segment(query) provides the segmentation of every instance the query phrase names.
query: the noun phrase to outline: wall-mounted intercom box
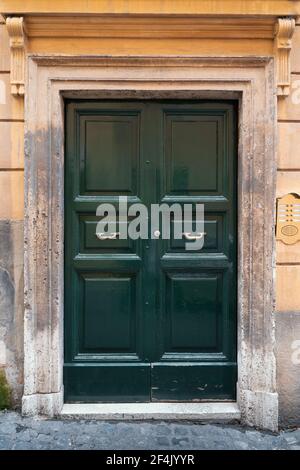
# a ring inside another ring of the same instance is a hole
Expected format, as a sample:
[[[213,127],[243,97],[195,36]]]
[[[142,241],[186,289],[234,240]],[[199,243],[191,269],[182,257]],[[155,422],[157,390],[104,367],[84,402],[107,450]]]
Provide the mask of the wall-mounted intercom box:
[[[300,239],[300,196],[294,193],[290,193],[277,200],[277,214],[276,235],[276,239],[281,241],[286,244],[289,245],[297,243]]]

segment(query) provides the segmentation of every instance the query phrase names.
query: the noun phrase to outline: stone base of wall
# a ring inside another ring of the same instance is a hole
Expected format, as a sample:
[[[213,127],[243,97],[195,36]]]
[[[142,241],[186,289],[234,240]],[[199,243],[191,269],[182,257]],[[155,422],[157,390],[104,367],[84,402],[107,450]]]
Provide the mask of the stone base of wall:
[[[279,398],[279,423],[281,427],[292,426],[300,426],[300,312],[279,312],[276,314],[277,358],[277,383]]]
[[[20,406],[23,390],[23,303],[23,253],[24,249],[23,232],[23,221],[0,221],[0,330],[0,368],[5,371],[6,380],[11,390],[11,395],[12,405]]]

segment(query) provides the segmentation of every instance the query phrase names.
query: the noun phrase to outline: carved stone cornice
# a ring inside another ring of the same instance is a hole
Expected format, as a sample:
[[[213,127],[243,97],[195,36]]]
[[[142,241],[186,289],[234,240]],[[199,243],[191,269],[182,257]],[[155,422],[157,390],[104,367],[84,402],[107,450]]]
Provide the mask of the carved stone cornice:
[[[72,38],[79,40],[82,38],[102,40],[113,39],[136,40],[149,39],[201,39],[208,40],[212,39],[227,40],[250,39],[270,41],[271,49],[273,41],[277,70],[277,96],[288,96],[290,92],[290,55],[292,44],[292,38],[295,28],[295,19],[290,17],[274,18],[236,17],[232,18],[206,17],[183,17],[162,16],[153,18],[148,16],[117,16],[113,18],[104,16],[84,17],[74,15],[57,17],[52,15],[39,16],[27,15],[25,28],[23,17],[7,17],[6,24],[10,39],[11,57],[11,94],[18,96],[24,96],[25,56],[26,38],[30,43],[35,40],[35,44],[39,39],[46,40],[50,44],[52,39],[63,41]]]
[[[26,20],[26,33],[29,38],[68,38],[87,38],[112,39],[116,38],[133,39],[254,39],[274,39],[274,18],[232,17],[228,18],[212,17],[200,17],[191,15],[183,16],[162,15],[153,17],[148,15],[130,16],[126,15],[120,16],[91,16],[69,15],[57,16],[49,15],[39,16],[27,15]]]
[[[291,18],[278,18],[275,31],[275,51],[277,58],[277,96],[288,96],[290,92],[291,73],[290,58],[290,54],[292,46],[292,38],[295,28],[295,19]]]
[[[24,96],[25,68],[25,45],[24,22],[23,17],[8,17],[6,20],[6,24],[9,36],[10,41],[11,55],[11,93],[16,96]]]

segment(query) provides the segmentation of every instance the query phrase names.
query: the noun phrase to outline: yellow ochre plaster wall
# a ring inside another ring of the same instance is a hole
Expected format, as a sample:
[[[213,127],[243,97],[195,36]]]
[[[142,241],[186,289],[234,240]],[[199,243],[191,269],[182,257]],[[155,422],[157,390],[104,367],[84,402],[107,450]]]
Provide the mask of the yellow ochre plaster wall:
[[[271,24],[262,29],[260,37],[252,39],[250,33],[243,38],[235,39],[231,28],[225,38],[216,38],[218,28],[217,24],[210,38],[193,33],[192,23],[190,37],[181,37],[176,25],[176,15],[184,15],[188,12],[197,21],[197,15],[221,15],[235,17],[239,15],[251,19],[268,15],[271,22],[277,16],[300,15],[300,2],[293,0],[254,1],[246,0],[241,1],[221,0],[210,1],[190,0],[61,0],[57,2],[43,0],[11,1],[0,0],[0,10],[3,15],[23,15],[28,38],[27,53],[87,54],[98,55],[195,55],[273,55],[274,42],[271,32]],[[14,295],[20,305],[14,303],[13,320],[14,328],[3,332],[0,325],[0,367],[13,363],[9,380],[16,389],[15,396],[18,400],[22,374],[17,372],[16,359],[9,359],[6,343],[10,342],[10,348],[21,361],[23,347],[17,343],[12,346],[8,335],[17,330],[20,335],[22,315],[16,314],[18,307],[22,312],[22,297],[20,293],[22,286],[21,271],[22,259],[22,229],[14,227],[14,223],[22,222],[24,215],[23,189],[24,185],[24,118],[23,99],[10,94],[10,62],[9,39],[4,17],[0,17],[0,225],[12,223],[14,232],[9,231],[11,240],[12,260],[10,266],[13,276]],[[300,16],[293,37],[291,59],[291,92],[289,96],[278,98],[278,151],[277,174],[277,198],[289,192],[300,193]],[[276,309],[279,315],[300,314],[300,242],[294,245],[285,245],[278,240],[276,251]],[[120,15],[169,14],[169,24],[167,19],[154,21],[128,16],[127,35],[125,39],[118,36],[118,23],[120,16],[112,18],[112,14]],[[46,19],[53,14],[69,15],[69,22],[85,22],[92,33],[78,39],[65,22],[65,17],[57,16],[56,23]],[[103,17],[103,27],[98,31],[93,22],[93,16],[79,17],[77,13],[109,15]],[[39,15],[48,14],[45,18],[47,37],[39,35]],[[285,368],[286,354],[281,364],[279,351],[279,366]],[[0,271],[3,256],[0,246]],[[5,262],[2,269],[7,269]]]

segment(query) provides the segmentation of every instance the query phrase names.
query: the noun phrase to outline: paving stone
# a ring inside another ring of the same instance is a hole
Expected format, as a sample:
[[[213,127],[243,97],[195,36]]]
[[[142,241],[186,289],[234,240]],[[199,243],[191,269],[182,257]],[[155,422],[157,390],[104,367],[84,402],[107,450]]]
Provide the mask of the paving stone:
[[[182,447],[184,447],[188,442],[189,444],[189,439],[184,437],[180,437],[180,435],[177,439],[177,437],[172,438],[172,443],[174,446],[178,446],[178,445]]]
[[[32,450],[32,443],[28,442],[18,441],[13,445],[11,449],[14,450]]]
[[[296,437],[293,436],[289,437],[289,436],[285,438],[288,443],[292,445],[293,444],[297,444],[298,440]]]
[[[156,434],[158,435],[162,435],[169,436],[170,434],[170,427],[166,424],[158,424],[155,429],[156,429]],[[152,429],[151,427],[150,429]]]
[[[0,448],[1,450],[4,449],[8,450],[11,449],[12,445],[12,440],[10,438],[4,437],[6,438],[0,438]]]
[[[283,434],[284,439],[290,444],[299,444],[300,446],[300,431],[298,430],[294,430],[292,431],[288,431],[284,433]]]
[[[11,435],[11,436],[15,434],[16,432],[16,425],[13,424],[9,422],[5,423],[3,423],[1,427],[1,433],[5,434],[6,435]]]
[[[283,431],[276,435],[268,432],[261,432],[251,428],[246,428],[239,425],[234,425],[157,422],[115,422],[84,420],[51,420],[32,418],[24,418],[16,412],[0,412],[0,449],[18,449],[22,450],[33,449],[39,450],[56,449],[96,449],[119,450],[146,449],[150,450],[161,449],[170,449],[174,450],[187,449],[254,449],[287,449],[300,450],[300,429]]]
[[[244,441],[237,441],[235,445],[236,445],[236,447],[241,449],[246,450],[249,448],[249,443],[248,443]]]
[[[170,442],[168,438],[164,437],[157,437],[156,441],[159,446],[164,446],[168,447],[170,446]]]
[[[174,427],[174,431],[175,435],[180,436],[186,436],[189,432],[189,427],[184,425],[180,426],[178,426]]]

